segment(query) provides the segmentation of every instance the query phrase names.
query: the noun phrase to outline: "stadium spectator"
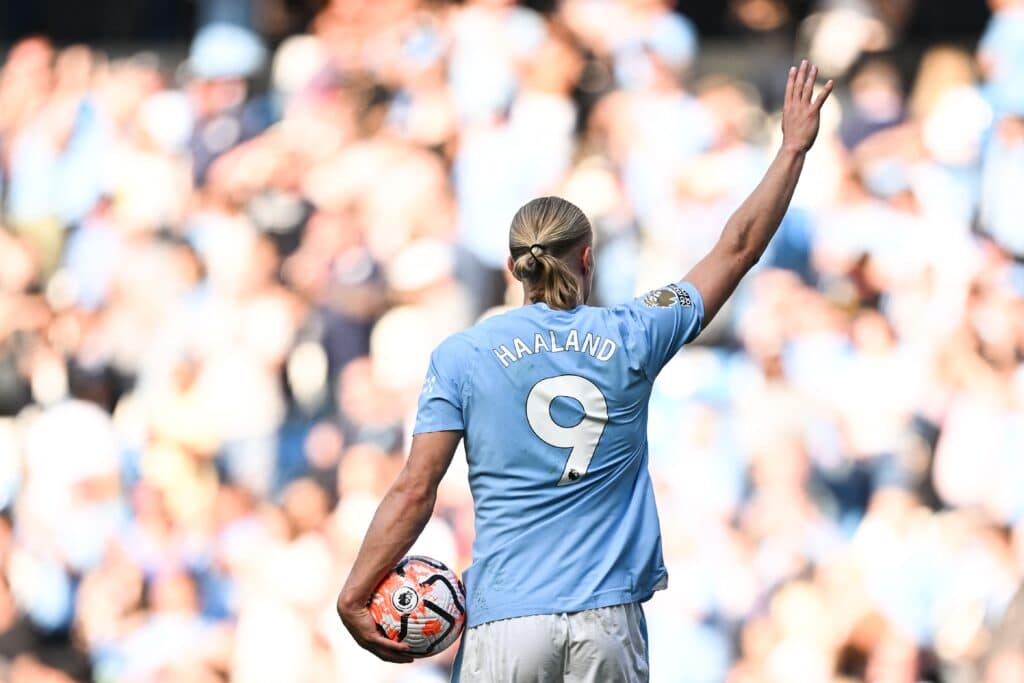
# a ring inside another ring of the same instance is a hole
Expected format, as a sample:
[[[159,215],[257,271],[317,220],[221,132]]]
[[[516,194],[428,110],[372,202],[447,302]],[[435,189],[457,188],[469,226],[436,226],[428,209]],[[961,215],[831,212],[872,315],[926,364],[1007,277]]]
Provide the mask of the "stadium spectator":
[[[0,71],[0,681],[444,681],[453,651],[403,668],[386,666],[356,648],[338,626],[332,604],[380,496],[399,469],[427,357],[436,342],[506,300],[511,289],[501,273],[509,219],[517,206],[538,193],[560,193],[587,210],[598,236],[596,303],[623,302],[699,256],[763,168],[777,128],[777,85],[760,81],[778,55],[748,72],[721,74],[681,4],[652,0],[564,0],[544,14],[503,0],[454,3],[330,0],[304,33],[227,70],[198,45],[186,69],[146,54],[116,59],[88,46],[59,47],[38,36],[11,45]],[[649,406],[651,459],[672,585],[649,604],[652,681],[704,683],[882,680],[1018,681],[1022,665],[1014,651],[985,651],[1024,575],[1024,154],[1020,1],[999,0],[977,51],[930,46],[916,74],[862,54],[891,45],[903,29],[902,3],[828,2],[803,27],[800,44],[840,79],[790,213],[770,251],[698,344],[667,365]],[[420,551],[464,568],[473,536],[471,502],[457,455]],[[737,2],[737,20],[762,34],[795,23],[788,3]],[[250,76],[262,61],[270,80]]]

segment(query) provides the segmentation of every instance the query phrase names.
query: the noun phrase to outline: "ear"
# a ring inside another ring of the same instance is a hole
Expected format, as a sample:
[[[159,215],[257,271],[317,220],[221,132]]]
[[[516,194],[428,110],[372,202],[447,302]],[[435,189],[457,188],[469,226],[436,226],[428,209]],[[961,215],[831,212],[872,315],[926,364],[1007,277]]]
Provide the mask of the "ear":
[[[517,278],[514,271],[514,262],[511,256],[507,257],[506,266],[508,270],[512,275],[514,279],[518,280],[518,276]]]
[[[581,260],[580,265],[582,274],[589,275],[592,271],[594,267],[593,246],[587,244],[581,252],[580,256]]]

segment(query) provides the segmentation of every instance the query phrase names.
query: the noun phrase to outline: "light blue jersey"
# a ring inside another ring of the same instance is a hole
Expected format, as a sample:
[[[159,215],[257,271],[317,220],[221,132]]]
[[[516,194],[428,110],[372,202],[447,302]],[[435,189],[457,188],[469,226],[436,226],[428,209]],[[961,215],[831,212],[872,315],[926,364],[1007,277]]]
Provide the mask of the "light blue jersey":
[[[464,572],[469,627],[511,617],[570,612],[646,600],[667,583],[656,506],[648,471],[647,414],[652,382],[667,361],[700,332],[704,305],[697,290],[686,282],[658,289],[624,306],[612,308],[580,307],[564,312],[536,303],[495,316],[445,340],[434,352],[420,400],[415,433],[464,430],[470,484],[475,504],[475,534],[472,565]]]

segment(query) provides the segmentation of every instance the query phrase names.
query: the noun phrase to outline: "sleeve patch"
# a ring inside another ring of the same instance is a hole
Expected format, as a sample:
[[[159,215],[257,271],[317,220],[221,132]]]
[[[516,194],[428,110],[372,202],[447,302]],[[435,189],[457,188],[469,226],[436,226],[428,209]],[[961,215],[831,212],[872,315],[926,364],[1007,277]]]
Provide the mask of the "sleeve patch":
[[[679,305],[685,307],[692,307],[692,301],[689,293],[685,291],[675,284],[670,284],[665,287],[650,292],[643,297],[642,302],[645,306],[650,307],[670,308],[675,305]]]

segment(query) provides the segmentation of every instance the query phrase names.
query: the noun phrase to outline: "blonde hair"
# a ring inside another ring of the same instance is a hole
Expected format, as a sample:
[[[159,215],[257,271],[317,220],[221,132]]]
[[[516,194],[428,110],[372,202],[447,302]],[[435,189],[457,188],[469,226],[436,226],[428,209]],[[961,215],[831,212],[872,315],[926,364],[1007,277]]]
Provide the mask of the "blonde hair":
[[[582,285],[563,257],[573,252],[575,247],[591,239],[591,228],[589,220],[577,206],[559,197],[549,196],[535,199],[522,206],[512,219],[509,237],[509,247],[513,262],[513,275],[526,286],[529,297],[536,302],[543,302],[553,309],[568,310],[583,303]]]

